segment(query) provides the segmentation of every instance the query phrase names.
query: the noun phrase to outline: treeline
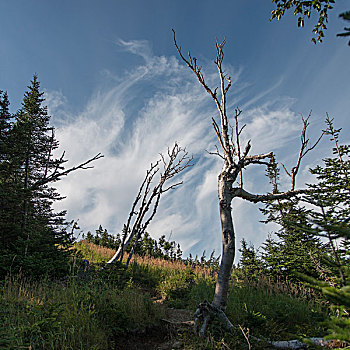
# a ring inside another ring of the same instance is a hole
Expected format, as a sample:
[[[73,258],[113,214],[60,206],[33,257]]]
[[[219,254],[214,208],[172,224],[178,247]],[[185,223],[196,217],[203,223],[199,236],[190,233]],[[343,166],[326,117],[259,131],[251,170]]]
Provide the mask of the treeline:
[[[145,232],[136,243],[134,253],[139,256],[144,256],[175,261],[183,261],[186,265],[218,268],[220,257],[215,256],[215,251],[212,251],[209,257],[206,256],[206,252],[204,251],[201,256],[196,255],[194,258],[190,252],[189,257],[183,258],[183,252],[179,243],[166,239],[165,235],[160,236],[158,240],[152,238],[148,232]],[[107,229],[103,229],[102,225],[100,225],[93,235],[89,230],[86,235],[83,232],[82,237],[87,241],[96,245],[116,250],[119,248],[123,240],[123,235],[125,235],[125,227],[122,232],[115,235],[109,234]],[[126,249],[126,253],[129,253],[134,245],[135,240],[134,238]]]
[[[145,232],[137,242],[135,246],[134,253],[140,256],[148,256],[156,258],[162,258],[168,260],[181,260],[182,256],[182,251],[180,245],[174,241],[167,240],[164,234],[157,240],[152,238],[149,233]],[[93,235],[90,231],[85,235],[82,236],[88,241],[97,245],[117,250],[120,246],[123,240],[123,236],[125,235],[125,227],[123,230],[122,234],[118,233],[115,236],[108,233],[107,229],[103,229],[101,225],[100,225]],[[128,247],[125,252],[129,253],[134,245],[135,238],[133,239]]]

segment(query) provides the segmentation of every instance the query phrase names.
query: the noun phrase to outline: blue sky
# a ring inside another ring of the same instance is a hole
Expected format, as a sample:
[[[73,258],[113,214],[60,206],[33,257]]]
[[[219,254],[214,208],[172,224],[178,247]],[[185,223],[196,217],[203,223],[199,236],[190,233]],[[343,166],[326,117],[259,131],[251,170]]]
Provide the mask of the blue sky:
[[[213,103],[188,70],[178,59],[172,40],[172,27],[176,30],[178,40],[184,51],[191,50],[201,63],[209,81],[215,86],[214,48],[215,38],[226,38],[225,67],[235,81],[228,105],[243,109],[243,122],[247,123],[245,139],[252,138],[253,152],[275,151],[279,159],[291,168],[298,148],[300,124],[299,114],[307,115],[312,110],[310,137],[316,138],[322,128],[326,112],[336,118],[336,125],[343,128],[343,142],[349,142],[350,84],[350,50],[345,39],[335,37],[346,24],[337,17],[339,13],[348,9],[349,1],[339,0],[331,13],[324,43],[315,45],[311,42],[313,19],[302,29],[297,29],[295,16],[288,14],[280,21],[269,22],[270,13],[274,6],[269,0],[232,1],[102,0],[48,1],[40,0],[30,1],[0,1],[0,89],[8,91],[13,112],[19,108],[24,91],[34,73],[38,73],[61,147],[66,150],[69,165],[81,161],[98,152],[105,153],[105,158],[96,163],[95,169],[73,174],[56,185],[67,198],[57,206],[68,209],[68,219],[78,219],[83,231],[94,230],[101,224],[113,234],[120,231],[144,174],[150,162],[176,140],[194,156],[197,163],[184,176],[185,185],[162,198],[160,210],[149,231],[156,237],[172,232],[172,239],[179,241],[186,252],[220,251],[220,230],[217,204],[216,179],[221,163],[206,153],[205,149],[213,149],[215,140],[210,121],[215,112]],[[233,205],[238,242],[243,236],[256,245],[261,244],[273,228],[258,223],[262,218],[256,206],[237,201]],[[304,160],[304,168],[298,181],[299,187],[311,179],[307,170],[330,152],[325,139],[316,151]],[[246,175],[247,189],[260,193],[269,190],[263,169],[255,169]]]

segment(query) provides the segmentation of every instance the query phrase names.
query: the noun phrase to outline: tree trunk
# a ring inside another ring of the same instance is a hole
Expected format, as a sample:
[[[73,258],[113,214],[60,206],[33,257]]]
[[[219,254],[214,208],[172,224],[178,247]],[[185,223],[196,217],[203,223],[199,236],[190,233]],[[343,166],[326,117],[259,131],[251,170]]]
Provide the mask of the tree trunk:
[[[29,147],[28,145],[28,150],[26,155],[25,166],[25,173],[24,186],[25,194],[23,206],[22,220],[21,227],[22,235],[24,235],[26,231],[27,234],[25,246],[24,256],[26,257],[27,255],[30,237],[30,232],[27,226],[28,214],[28,193],[27,193],[29,185],[29,164],[30,160],[29,151]]]
[[[232,196],[230,191],[232,187],[232,181],[227,178],[228,176],[225,171],[222,171],[218,179],[218,191],[220,212],[220,216],[222,232],[222,256],[219,269],[213,302],[213,306],[225,311],[227,303],[229,287],[229,281],[235,255],[235,237],[232,217],[231,210],[232,210],[231,206]]]

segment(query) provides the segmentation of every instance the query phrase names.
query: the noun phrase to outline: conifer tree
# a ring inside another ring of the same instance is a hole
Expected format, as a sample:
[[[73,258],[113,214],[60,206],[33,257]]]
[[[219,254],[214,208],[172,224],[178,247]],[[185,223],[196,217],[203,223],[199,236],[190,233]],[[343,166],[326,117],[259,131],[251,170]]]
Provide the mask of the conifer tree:
[[[262,269],[262,262],[259,258],[257,254],[257,252],[252,244],[248,244],[246,240],[242,238],[241,243],[241,247],[239,250],[241,254],[239,265],[242,269],[244,277],[248,278],[248,279],[252,278],[257,277],[257,275]]]
[[[4,149],[6,137],[7,137],[9,132],[11,128],[11,121],[12,117],[9,111],[9,106],[10,104],[7,93],[0,90],[0,154],[3,155],[5,150]]]
[[[277,239],[273,240],[270,236],[263,246],[263,251],[262,256],[266,267],[270,274],[274,276],[294,277],[296,272],[303,272],[315,277],[319,275],[315,263],[315,259],[319,260],[321,256],[325,254],[326,250],[318,237],[313,232],[308,230],[312,227],[307,218],[309,211],[304,207],[299,205],[299,199],[295,199],[287,201],[278,201],[278,203],[269,203],[262,211],[269,216],[265,222],[275,222],[279,224],[281,228],[275,234]]]
[[[317,184],[310,184],[309,186],[312,191],[306,198],[306,201],[315,207],[309,214],[311,222],[317,225],[317,234],[328,239],[328,244],[335,266],[336,264],[343,286],[347,281],[342,266],[342,254],[345,259],[349,252],[347,248],[349,245],[349,237],[344,237],[342,243],[343,250],[340,250],[337,241],[340,237],[339,232],[333,232],[332,227],[342,225],[349,226],[350,204],[350,145],[341,145],[339,142],[339,136],[341,129],[334,129],[333,120],[327,115],[326,123],[327,125],[326,134],[330,136],[331,140],[334,144],[333,151],[334,158],[327,158],[323,160],[324,166],[319,165],[313,169],[310,170],[312,174],[316,175],[318,181]]]
[[[331,307],[336,310],[333,316],[328,320],[325,323],[329,334],[324,338],[329,339],[337,339],[348,342],[350,341],[350,268],[347,262],[341,261],[341,277],[338,276],[338,284],[336,279],[324,281],[325,280],[315,279],[306,275],[301,275],[301,277],[315,288],[319,290],[331,303]],[[319,223],[318,228],[325,232],[330,231],[339,238],[343,237],[347,242],[350,238],[350,229],[349,225],[340,224],[334,225],[328,225],[324,223]],[[325,262],[327,267],[332,269],[335,265],[329,260]],[[316,235],[318,230],[315,230]]]
[[[319,236],[327,239],[330,253],[329,257],[321,261],[321,269],[332,271],[333,275],[329,278],[314,279],[309,276],[302,276],[321,292],[330,301],[333,308],[337,310],[335,314],[326,324],[329,334],[326,338],[343,340],[349,342],[350,338],[350,269],[349,265],[350,247],[350,226],[349,222],[350,206],[350,145],[341,145],[339,139],[341,129],[336,129],[331,118],[327,115],[326,123],[328,127],[325,131],[333,143],[333,156],[323,160],[323,166],[319,165],[310,171],[317,177],[318,183],[309,185],[312,191],[305,199],[314,207],[309,215],[309,219],[313,226],[310,231]]]
[[[52,203],[60,198],[59,194],[47,183],[39,185],[42,180],[55,170],[63,170],[64,159],[53,159],[53,151],[59,146],[54,135],[54,130],[49,124],[50,117],[47,112],[47,108],[43,106],[44,100],[37,77],[35,74],[25,93],[21,108],[15,116],[15,122],[10,135],[13,147],[10,151],[11,161],[11,172],[10,183],[12,193],[16,198],[16,205],[7,209],[8,216],[16,219],[17,227],[10,226],[16,236],[9,237],[11,263],[13,267],[17,266],[21,271],[32,275],[55,274],[66,269],[67,265],[66,257],[67,253],[66,249],[69,241],[67,232],[63,229],[65,212],[54,213],[52,209]]]
[[[314,263],[314,259],[319,258],[323,253],[324,249],[318,237],[312,232],[306,230],[312,226],[307,219],[309,212],[305,207],[300,205],[300,198],[293,198],[286,200],[269,201],[265,205],[265,207],[260,209],[266,217],[265,223],[273,222],[279,224],[280,228],[275,234],[277,239],[269,237],[263,245],[263,250],[262,255],[266,269],[273,276],[293,277],[296,272],[305,272],[315,277],[319,276]],[[273,157],[271,161],[266,173],[272,186],[272,193],[278,193],[279,189],[279,175],[280,171]]]
[[[52,204],[62,198],[51,185],[63,176],[77,169],[84,169],[86,164],[101,157],[100,154],[79,165],[66,170],[64,168],[64,154],[59,158],[55,158],[53,152],[58,148],[58,142],[55,137],[54,128],[49,125],[50,117],[44,104],[43,94],[40,90],[40,84],[35,74],[24,96],[21,109],[16,113],[13,124],[9,122],[11,117],[8,112],[8,103],[7,94],[1,98],[1,122],[4,138],[1,142],[1,162],[0,195],[1,207],[0,226],[3,239],[1,247],[0,262],[0,275],[4,276],[8,272],[20,271],[31,276],[52,275],[58,275],[65,274],[68,270],[68,248],[72,240],[72,234],[66,231],[67,225],[64,218],[65,211],[55,213],[52,208]]]

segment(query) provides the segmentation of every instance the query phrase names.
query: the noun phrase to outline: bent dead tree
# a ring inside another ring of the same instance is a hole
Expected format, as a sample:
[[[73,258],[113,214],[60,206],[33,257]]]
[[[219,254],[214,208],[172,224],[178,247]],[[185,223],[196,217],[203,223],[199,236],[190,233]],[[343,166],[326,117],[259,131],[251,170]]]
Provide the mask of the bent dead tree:
[[[200,335],[204,335],[210,321],[214,317],[220,320],[225,327],[229,329],[233,326],[224,313],[226,308],[229,289],[229,282],[235,255],[235,234],[233,224],[231,203],[237,197],[255,203],[289,198],[302,194],[306,190],[295,190],[295,177],[299,169],[301,160],[305,154],[315,147],[319,140],[312,147],[308,147],[309,140],[305,137],[308,124],[308,118],[304,120],[304,127],[301,138],[302,145],[299,154],[297,164],[289,175],[292,180],[291,190],[281,193],[253,194],[245,190],[243,184],[243,170],[252,164],[263,165],[269,167],[274,160],[273,152],[255,155],[248,155],[251,148],[250,140],[242,149],[240,142],[240,137],[244,126],[240,128],[238,120],[241,112],[238,108],[234,110],[233,125],[229,123],[226,107],[227,103],[227,94],[231,86],[231,78],[224,71],[222,65],[224,54],[223,50],[225,43],[225,39],[222,43],[216,42],[216,58],[214,62],[218,70],[219,80],[219,86],[214,89],[210,88],[203,75],[201,66],[197,64],[197,60],[189,51],[187,59],[183,54],[176,40],[174,29],[173,32],[173,40],[178,53],[181,58],[195,75],[199,82],[214,101],[219,113],[219,122],[212,117],[212,124],[218,140],[221,150],[217,147],[215,152],[209,152],[220,157],[224,163],[218,178],[218,191],[220,215],[222,234],[222,255],[216,285],[214,297],[212,303],[206,301],[200,304],[195,314],[196,329]]]
[[[168,148],[167,157],[160,153],[160,158],[156,163],[151,165],[140,187],[128,217],[127,223],[124,227],[124,233],[122,242],[116,253],[107,263],[107,265],[122,260],[124,253],[132,241],[133,244],[127,260],[127,266],[133,254],[137,243],[156,214],[160,201],[161,195],[170,190],[174,189],[184,182],[173,182],[169,181],[191,165],[192,157],[188,157],[188,152],[175,143],[172,149]],[[159,173],[159,180],[152,187],[152,183]],[[162,171],[160,170],[162,166]]]

